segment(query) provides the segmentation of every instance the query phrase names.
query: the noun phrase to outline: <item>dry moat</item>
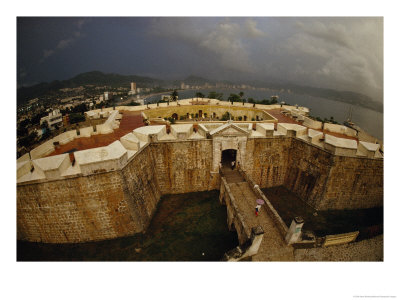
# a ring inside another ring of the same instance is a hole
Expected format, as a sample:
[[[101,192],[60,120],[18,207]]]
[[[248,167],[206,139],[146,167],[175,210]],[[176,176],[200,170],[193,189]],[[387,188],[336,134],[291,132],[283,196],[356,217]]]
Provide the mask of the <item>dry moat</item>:
[[[358,241],[378,235],[383,233],[383,207],[378,207],[365,209],[343,210],[335,210],[317,211],[310,206],[286,188],[282,186],[262,189],[287,226],[289,226],[295,216],[301,216],[305,222],[303,228],[304,231],[312,231],[318,237],[322,237],[326,235],[331,235],[345,233],[355,231],[359,231]]]
[[[17,241],[17,261],[219,261],[226,252],[238,245],[237,233],[228,231],[227,222],[226,208],[220,205],[218,199],[219,191],[191,193],[162,196],[156,212],[146,233],[118,239],[96,242],[73,244],[50,244],[23,242]]]

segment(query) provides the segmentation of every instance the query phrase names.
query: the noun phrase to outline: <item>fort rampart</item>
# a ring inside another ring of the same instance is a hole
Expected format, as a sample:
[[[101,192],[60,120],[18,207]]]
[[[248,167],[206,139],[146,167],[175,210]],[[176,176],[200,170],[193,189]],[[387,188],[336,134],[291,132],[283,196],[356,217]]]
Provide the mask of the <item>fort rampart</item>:
[[[221,152],[224,148],[235,147],[241,157],[240,165],[250,178],[262,188],[283,185],[314,207],[321,210],[365,208],[383,205],[383,159],[376,153],[370,158],[364,149],[348,147],[353,155],[337,155],[318,141],[313,144],[308,133],[301,128],[286,126],[284,131],[275,130],[264,125],[254,128],[246,124],[227,123],[203,126],[196,129],[193,125],[170,125],[175,128],[168,133],[163,126],[146,126],[137,129],[108,146],[75,152],[75,161],[71,161],[67,154],[38,158],[31,160],[27,157],[17,163],[17,232],[19,240],[53,243],[68,243],[101,240],[131,235],[145,230],[149,223],[163,194],[170,194],[219,189],[220,177],[214,161],[221,160]]]

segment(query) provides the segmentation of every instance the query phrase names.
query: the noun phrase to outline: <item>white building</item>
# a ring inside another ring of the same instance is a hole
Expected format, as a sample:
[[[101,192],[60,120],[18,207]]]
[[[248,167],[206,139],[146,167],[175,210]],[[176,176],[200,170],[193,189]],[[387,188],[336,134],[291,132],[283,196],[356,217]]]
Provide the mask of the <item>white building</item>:
[[[49,115],[41,118],[40,123],[41,124],[46,121],[47,121],[49,128],[49,129],[53,130],[57,127],[55,126],[62,127],[63,125],[63,123],[62,114],[61,114],[59,109],[56,109],[49,113]]]
[[[113,95],[111,92],[104,92],[104,100],[107,101],[111,99]]]
[[[131,82],[131,88],[129,92],[128,91],[128,95],[134,95],[139,92],[136,86],[136,83],[135,82]]]

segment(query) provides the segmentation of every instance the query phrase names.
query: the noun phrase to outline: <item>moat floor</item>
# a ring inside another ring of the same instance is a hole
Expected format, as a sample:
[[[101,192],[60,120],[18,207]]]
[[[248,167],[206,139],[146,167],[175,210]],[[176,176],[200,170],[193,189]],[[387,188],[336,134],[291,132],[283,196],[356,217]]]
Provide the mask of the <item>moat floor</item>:
[[[219,191],[205,192],[163,196],[149,227],[145,234],[105,241],[79,244],[65,244],[61,245],[21,242],[17,242],[17,261],[23,261],[220,261],[225,253],[238,245],[237,234],[228,230],[227,221],[226,207],[220,205],[218,199]]]
[[[313,231],[317,236],[322,237],[326,235],[343,233],[355,231],[360,231],[358,240],[370,238],[383,233],[383,207],[366,209],[348,210],[342,210],[316,211],[304,202],[292,192],[282,186],[267,188],[262,190],[288,227],[296,216],[301,216],[305,221],[303,229]]]

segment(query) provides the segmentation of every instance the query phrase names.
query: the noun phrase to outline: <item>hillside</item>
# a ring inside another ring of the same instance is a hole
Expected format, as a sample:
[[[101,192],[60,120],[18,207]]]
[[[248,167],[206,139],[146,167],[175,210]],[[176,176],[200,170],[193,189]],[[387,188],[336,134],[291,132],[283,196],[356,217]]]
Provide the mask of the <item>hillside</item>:
[[[152,78],[133,75],[124,75],[109,73],[111,74],[106,74],[99,71],[91,71],[93,72],[82,73],[70,79],[61,81],[57,80],[49,83],[42,83],[32,86],[19,88],[17,91],[17,104],[20,105],[33,98],[39,97],[52,94],[63,88],[72,88],[84,85],[109,86],[113,87],[130,86],[130,82],[135,82],[142,87],[151,87],[164,84],[162,80]]]
[[[190,85],[198,85],[203,86],[205,83],[214,84],[218,81],[197,76],[191,75],[182,80],[171,81],[133,75],[122,75],[112,73],[108,74],[97,71],[93,71],[80,74],[70,79],[61,81],[57,80],[49,83],[42,83],[32,86],[19,88],[17,91],[17,105],[25,104],[29,100],[38,97],[55,95],[59,89],[66,88],[72,88],[85,85],[120,87],[124,86],[128,88],[131,82],[135,82],[141,87],[170,86],[168,85],[179,86],[181,82]],[[296,94],[302,94],[329,99],[342,102],[356,105],[371,109],[376,111],[383,112],[383,104],[375,101],[369,97],[359,93],[348,91],[340,91],[331,89],[303,86],[287,82],[283,82],[278,80],[271,81],[249,81],[244,83],[257,87],[266,87],[279,90],[282,89],[289,89]],[[244,82],[231,82],[218,80],[222,82],[230,84],[241,84]]]

